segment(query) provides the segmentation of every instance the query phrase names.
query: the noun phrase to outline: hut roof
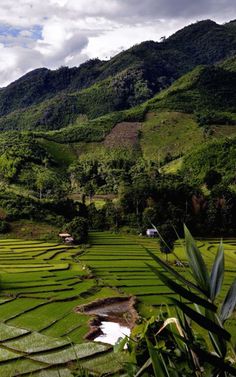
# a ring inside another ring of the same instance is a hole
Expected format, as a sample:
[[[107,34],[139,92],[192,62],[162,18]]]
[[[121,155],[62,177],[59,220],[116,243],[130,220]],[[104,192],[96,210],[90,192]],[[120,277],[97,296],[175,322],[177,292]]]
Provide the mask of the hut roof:
[[[72,236],[68,233],[59,233],[59,237],[66,238],[66,237],[70,237]]]

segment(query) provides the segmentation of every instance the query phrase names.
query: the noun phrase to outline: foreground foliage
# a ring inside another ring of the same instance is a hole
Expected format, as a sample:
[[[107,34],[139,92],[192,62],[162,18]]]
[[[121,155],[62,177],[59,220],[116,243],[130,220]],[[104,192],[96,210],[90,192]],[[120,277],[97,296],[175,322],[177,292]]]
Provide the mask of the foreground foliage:
[[[232,314],[236,305],[236,279],[231,285],[222,304],[218,304],[217,297],[221,291],[224,274],[224,254],[223,245],[220,243],[210,274],[198,248],[188,229],[185,226],[185,243],[189,266],[192,278],[187,279],[150,251],[147,252],[163,270],[148,264],[152,272],[169,288],[179,295],[179,299],[173,297],[169,299],[176,309],[176,316],[166,319],[162,317],[157,322],[149,321],[142,334],[140,343],[142,347],[147,347],[149,357],[135,377],[145,375],[162,377],[194,376],[198,377],[205,376],[217,377],[236,376],[236,358],[231,341],[231,335],[225,328],[225,323]],[[136,344],[131,341],[129,346],[137,352],[140,348],[140,344]],[[188,300],[188,305],[182,300]],[[140,361],[138,356],[135,360]]]

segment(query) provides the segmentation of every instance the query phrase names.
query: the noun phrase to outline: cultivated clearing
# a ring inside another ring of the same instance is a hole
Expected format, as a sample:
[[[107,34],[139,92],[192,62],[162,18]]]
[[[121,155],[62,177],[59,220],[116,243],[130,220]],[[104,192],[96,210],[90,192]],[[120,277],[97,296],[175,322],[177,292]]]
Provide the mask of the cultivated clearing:
[[[65,377],[72,376],[72,369],[79,364],[85,363],[91,371],[98,372],[110,370],[114,372],[120,369],[121,363],[119,355],[115,356],[115,363],[109,362],[111,346],[89,342],[85,343],[84,336],[89,331],[88,317],[74,312],[74,307],[99,298],[117,295],[112,289],[99,287],[96,280],[92,277],[88,278],[88,272],[84,266],[77,261],[78,255],[81,251],[77,248],[72,248],[61,245],[32,241],[8,240],[0,240],[0,266],[1,285],[0,308],[0,376],[8,377],[24,375],[36,376]]]
[[[104,285],[117,288],[122,292],[135,295],[139,300],[139,312],[145,316],[152,314],[156,314],[161,310],[167,311],[165,305],[170,303],[168,298],[174,294],[161,282],[158,279],[148,267],[145,263],[156,265],[147,253],[146,248],[147,248],[165,260],[165,255],[160,252],[156,240],[132,236],[121,237],[121,236],[103,232],[103,233],[92,232],[90,236],[90,242],[92,246],[79,258],[92,269],[93,273],[102,281]],[[225,275],[223,288],[218,300],[221,301],[235,277],[236,253],[236,240],[232,239],[224,240],[225,256]],[[215,239],[207,239],[197,243],[210,271],[220,240]],[[175,243],[175,254],[171,254],[167,257],[170,263],[175,264],[176,256],[186,265],[186,257],[183,242],[180,240]],[[191,279],[188,267],[176,267],[178,272],[186,276],[186,278]],[[236,341],[236,321],[228,321],[228,326],[232,327],[231,332]]]
[[[42,243],[38,241],[24,241],[13,239],[0,240],[0,268],[1,284],[0,307],[0,375],[6,377],[23,375],[41,377],[72,376],[72,369],[79,364],[98,374],[110,371],[114,374],[121,369],[122,363],[120,353],[112,354],[110,346],[99,343],[85,342],[84,337],[89,328],[87,315],[75,313],[74,308],[101,298],[121,296],[125,294],[137,296],[140,302],[139,307],[140,312],[147,316],[154,312],[161,310],[172,294],[151,272],[145,263],[153,263],[147,254],[146,247],[160,255],[156,241],[132,236],[120,236],[109,233],[100,233],[92,232],[90,236],[91,247],[84,250],[50,243]],[[226,274],[224,284],[224,294],[234,277],[236,257],[236,240],[227,240],[225,244]],[[209,267],[210,267],[216,250],[217,240],[199,241],[199,246]],[[179,258],[184,261],[183,245],[178,241],[175,246],[175,251]],[[231,334],[235,334],[235,320],[229,323]],[[182,273],[188,275],[188,267],[177,267]],[[168,258],[173,264],[176,257],[172,255]]]

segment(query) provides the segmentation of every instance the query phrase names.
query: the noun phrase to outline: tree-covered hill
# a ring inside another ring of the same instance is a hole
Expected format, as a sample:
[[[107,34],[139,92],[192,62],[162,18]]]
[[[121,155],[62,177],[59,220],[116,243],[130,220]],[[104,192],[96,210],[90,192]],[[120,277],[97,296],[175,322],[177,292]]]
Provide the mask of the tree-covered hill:
[[[54,71],[42,68],[30,72],[0,91],[0,130],[24,129],[45,130],[59,129],[73,123],[80,113],[91,119],[112,112],[130,108],[152,98],[155,94],[169,86],[173,81],[200,64],[213,64],[231,56],[236,53],[236,29],[233,22],[223,25],[219,25],[212,21],[206,20],[188,26],[161,42],[146,41],[120,53],[108,61],[101,61],[94,59],[74,68],[62,67]]]
[[[198,184],[201,184],[207,181],[206,176],[210,174],[208,173],[213,171],[214,173],[211,173],[212,177],[217,175],[215,173],[216,171],[220,176],[219,177],[221,182],[220,175],[221,177],[225,184],[234,184],[235,186],[236,180],[235,166],[236,156],[236,139],[234,138],[232,139],[220,140],[208,143],[204,145],[200,146],[194,150],[192,150],[190,154],[185,156],[183,163],[182,170],[183,174],[188,181],[194,182]]]
[[[149,109],[158,109],[165,108],[178,111],[182,111],[188,113],[200,112],[211,117],[210,112],[214,119],[209,119],[213,124],[217,123],[221,124],[228,123],[235,123],[236,114],[236,94],[235,90],[236,84],[236,70],[234,66],[235,57],[219,65],[205,66],[199,66],[179,79],[170,87],[149,101]]]
[[[92,60],[75,69],[63,67],[55,71],[40,69],[33,71],[0,91],[0,220],[12,222],[24,219],[48,222],[61,227],[71,217],[63,214],[67,208],[86,218],[91,229],[107,229],[126,226],[142,230],[150,225],[150,221],[168,228],[170,219],[174,222],[176,229],[180,230],[183,220],[201,234],[229,234],[235,230],[234,214],[236,203],[236,197],[233,191],[235,186],[236,88],[236,30],[235,21],[222,26],[208,20],[188,26],[162,42],[145,42],[119,54],[107,62]],[[87,207],[71,201],[78,198],[92,202],[94,195],[108,199],[116,197],[117,201],[105,203],[104,207],[98,209],[92,204]],[[222,199],[225,191],[233,204],[226,211]],[[215,204],[223,203],[220,209]],[[127,143],[130,137],[133,143]]]

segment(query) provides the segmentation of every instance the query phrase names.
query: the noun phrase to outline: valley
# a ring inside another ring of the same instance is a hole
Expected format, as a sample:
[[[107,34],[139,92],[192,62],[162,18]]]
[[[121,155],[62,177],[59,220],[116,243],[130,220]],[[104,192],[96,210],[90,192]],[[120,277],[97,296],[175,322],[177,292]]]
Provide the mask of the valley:
[[[235,376],[235,353],[236,331],[235,327],[236,283],[235,279],[236,235],[236,20],[220,24],[210,20],[203,20],[189,25],[158,42],[146,41],[124,50],[107,60],[91,59],[77,67],[62,66],[57,69],[39,68],[32,70],[0,90],[0,375],[6,377],[99,377],[103,376],[124,377],[190,377]],[[158,238],[146,237],[149,228]],[[68,235],[59,239],[60,233]]]
[[[153,263],[144,248],[148,248],[163,258],[158,250],[156,240],[131,236],[122,236],[109,233],[92,232],[89,237],[90,246],[86,249],[36,241],[23,241],[14,239],[0,240],[1,280],[0,312],[1,328],[1,347],[0,373],[6,377],[15,376],[71,376],[82,367],[98,375],[109,372],[112,376],[123,370],[125,360],[129,360],[128,354],[119,352],[114,354],[110,345],[100,343],[88,342],[84,339],[89,332],[89,323],[97,311],[92,312],[92,304],[101,301],[105,309],[105,299],[114,300],[132,296],[137,298],[136,306],[138,313],[146,318],[166,310],[166,304],[170,304],[168,298],[174,294],[152,273],[145,263]],[[222,295],[227,291],[234,278],[235,254],[235,239],[225,240],[225,276]],[[216,251],[217,239],[200,240],[198,244],[209,268]],[[181,243],[177,242],[174,249],[175,253],[169,256],[169,260],[172,265],[177,256],[182,262],[186,261]],[[235,320],[230,320],[227,327],[235,338]],[[76,313],[76,308],[85,306],[90,303],[90,318],[85,310]],[[129,323],[129,316],[127,311],[121,316],[122,323]],[[188,267],[175,267],[188,276]]]

